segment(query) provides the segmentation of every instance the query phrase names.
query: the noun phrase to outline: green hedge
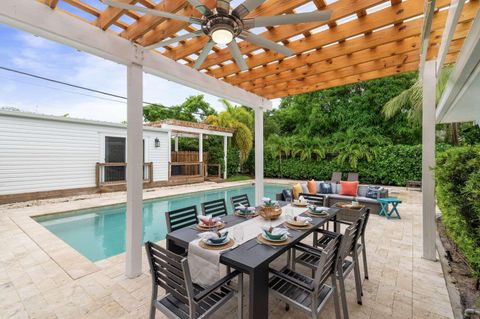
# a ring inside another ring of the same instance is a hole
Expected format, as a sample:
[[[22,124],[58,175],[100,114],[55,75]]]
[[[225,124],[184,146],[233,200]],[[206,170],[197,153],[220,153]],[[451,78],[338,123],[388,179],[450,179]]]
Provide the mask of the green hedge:
[[[270,177],[298,179],[305,180],[311,178],[318,180],[329,180],[333,172],[337,171],[348,172],[358,172],[362,183],[367,183],[387,185],[405,185],[408,180],[421,180],[421,145],[409,146],[411,145],[393,145],[377,148],[377,155],[374,160],[370,162],[364,161],[359,162],[358,167],[354,169],[349,166],[348,163],[341,164],[334,158],[315,161],[302,161],[297,158],[290,158],[282,160],[274,159],[269,155],[265,153],[265,176]]]
[[[442,212],[442,219],[450,238],[455,242],[469,262],[474,272],[475,276],[480,277],[480,146],[473,147],[462,147],[450,149],[442,153],[437,156],[437,164],[435,172],[436,180],[436,188],[437,202]]]

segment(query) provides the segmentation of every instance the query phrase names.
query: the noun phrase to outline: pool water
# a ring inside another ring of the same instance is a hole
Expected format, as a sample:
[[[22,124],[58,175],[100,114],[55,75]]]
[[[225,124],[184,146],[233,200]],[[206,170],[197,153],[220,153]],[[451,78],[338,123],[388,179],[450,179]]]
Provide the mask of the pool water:
[[[125,204],[103,207],[58,214],[36,217],[34,219],[84,256],[94,262],[125,252],[125,232],[126,208]],[[143,211],[143,241],[157,241],[165,238],[167,232],[166,227],[165,212],[197,204],[197,210],[201,213],[200,203],[223,198],[227,201],[227,210],[232,213],[230,198],[236,195],[247,194],[252,204],[255,198],[253,185],[242,186],[211,191],[207,191],[171,197],[148,200],[144,200]],[[275,198],[275,194],[280,192],[287,187],[285,185],[265,184],[265,197]]]

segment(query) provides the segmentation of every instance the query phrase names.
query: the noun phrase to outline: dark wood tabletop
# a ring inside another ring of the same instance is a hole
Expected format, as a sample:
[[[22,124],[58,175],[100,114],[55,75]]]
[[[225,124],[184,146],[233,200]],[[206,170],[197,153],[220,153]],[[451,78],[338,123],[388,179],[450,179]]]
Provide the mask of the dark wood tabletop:
[[[249,296],[249,318],[255,319],[259,318],[264,319],[268,318],[268,265],[273,261],[289,250],[292,246],[299,242],[309,235],[317,228],[322,226],[331,220],[335,220],[338,208],[333,207],[328,210],[329,216],[323,217],[314,217],[308,215],[312,220],[313,227],[307,230],[297,230],[289,229],[290,237],[289,245],[273,247],[258,243],[255,237],[247,241],[235,248],[222,253],[220,258],[220,262],[226,265],[246,273],[250,275]],[[182,229],[172,232],[167,235],[167,248],[178,253],[185,252],[188,248],[189,243],[198,238],[199,231],[190,226]],[[228,228],[245,221],[247,219],[233,215],[229,215],[222,218]]]

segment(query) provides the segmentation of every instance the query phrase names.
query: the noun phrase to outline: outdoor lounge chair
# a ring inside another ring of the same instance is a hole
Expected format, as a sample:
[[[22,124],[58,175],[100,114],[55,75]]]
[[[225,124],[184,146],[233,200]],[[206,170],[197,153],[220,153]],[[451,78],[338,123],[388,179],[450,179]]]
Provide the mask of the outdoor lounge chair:
[[[332,173],[331,182],[334,183],[339,183],[342,179],[342,173],[340,172],[334,172]]]
[[[150,267],[150,271],[152,280],[152,293],[149,319],[155,319],[156,310],[161,311],[167,317],[173,319],[194,319],[207,318],[218,310],[223,305],[235,295],[235,291],[227,284],[238,276],[238,303],[237,318],[242,319],[242,310],[243,276],[241,272],[235,271],[229,274],[215,283],[208,287],[204,288],[192,283],[187,258],[175,254],[151,242],[146,242],[145,247]],[[162,287],[165,291],[165,295],[158,299],[158,286]]]
[[[197,214],[197,207],[195,206],[191,206],[171,211],[166,213],[167,232],[170,232],[186,227],[197,224],[198,223]]]
[[[246,207],[250,207],[250,203],[247,194],[241,194],[243,195],[233,196],[232,196],[230,200],[231,200],[232,209],[234,209],[234,210],[240,205],[242,205]]]
[[[212,215],[212,217],[220,217],[228,215],[227,211],[226,204],[224,199],[217,199],[219,200],[215,200],[202,203],[201,206],[203,215]]]
[[[359,175],[360,174],[356,173],[349,172],[347,177],[347,181],[358,181],[359,179]]]
[[[346,301],[345,279],[353,270],[355,277],[355,283],[357,299],[358,304],[362,305],[362,289],[359,265],[358,264],[357,244],[364,221],[363,214],[358,220],[347,228],[342,238],[342,242],[339,251],[339,260],[337,268],[336,275],[340,285],[340,293],[342,301],[342,306],[345,319],[349,319],[347,300]],[[337,233],[324,230],[319,230],[316,232],[324,234],[319,240],[325,243],[324,248],[311,247],[302,243],[297,244],[292,250],[292,268],[295,269],[295,262],[312,269],[312,273],[316,273],[321,264],[318,255],[318,251],[323,251],[330,245],[330,241],[335,240]],[[295,256],[296,250],[303,251],[298,257]]]
[[[335,271],[337,266],[339,249],[342,235],[337,235],[322,251],[316,250],[311,252],[318,260],[314,278],[311,278],[286,267],[279,271],[270,268],[271,277],[269,281],[269,285],[270,289],[275,296],[286,302],[286,306],[285,310],[288,311],[291,305],[307,313],[313,318],[317,318],[320,313],[329,299],[333,296],[334,300],[335,312],[337,319],[341,318]]]

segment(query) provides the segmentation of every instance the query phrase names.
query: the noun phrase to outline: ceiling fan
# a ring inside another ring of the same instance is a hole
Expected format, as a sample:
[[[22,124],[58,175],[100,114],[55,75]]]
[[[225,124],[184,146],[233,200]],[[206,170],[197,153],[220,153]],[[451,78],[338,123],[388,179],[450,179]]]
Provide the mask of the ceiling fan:
[[[194,67],[196,69],[200,68],[211,49],[217,44],[222,44],[227,45],[233,57],[239,68],[244,71],[249,69],[239,48],[235,38],[239,38],[264,48],[281,54],[287,56],[294,55],[294,51],[273,41],[264,38],[253,33],[247,30],[252,28],[323,21],[329,21],[331,14],[331,10],[325,10],[294,14],[287,14],[276,16],[262,16],[244,19],[249,13],[267,0],[246,0],[231,11],[230,4],[231,0],[217,0],[216,8],[212,11],[199,0],[188,0],[188,2],[202,14],[202,18],[188,17],[168,12],[151,9],[134,5],[130,5],[110,0],[100,0],[110,6],[128,10],[133,10],[161,17],[188,22],[192,24],[200,25],[202,29],[157,43],[146,47],[146,49],[151,49],[165,46],[192,38],[207,35],[210,39],[205,46],[195,62]]]

